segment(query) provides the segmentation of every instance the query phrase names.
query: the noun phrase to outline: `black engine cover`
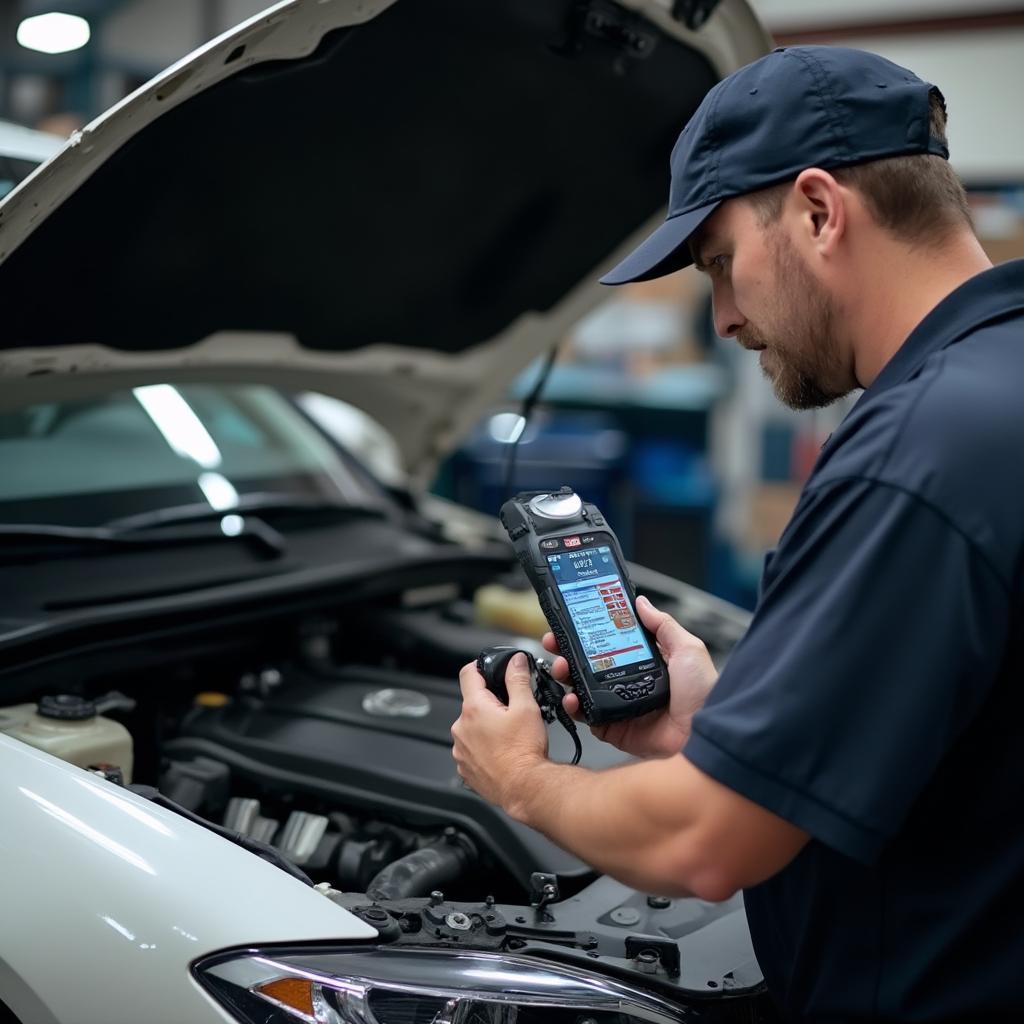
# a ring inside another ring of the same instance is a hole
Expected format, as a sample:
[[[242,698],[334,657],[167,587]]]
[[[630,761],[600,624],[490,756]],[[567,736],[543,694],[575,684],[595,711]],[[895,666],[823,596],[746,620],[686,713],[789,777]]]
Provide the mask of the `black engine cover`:
[[[236,778],[250,778],[282,792],[306,793],[337,802],[340,809],[358,810],[424,831],[453,824],[467,833],[525,888],[533,871],[553,872],[564,878],[582,879],[591,873],[586,865],[535,831],[516,822],[463,786],[452,761],[450,727],[460,713],[461,699],[456,681],[366,667],[352,667],[323,678],[304,670],[290,670],[280,690],[267,699],[241,698],[222,708],[197,708],[184,722],[181,736],[165,746],[169,754],[202,754],[228,763]],[[598,769],[624,761],[626,756],[582,731],[584,765]],[[550,732],[551,757],[568,762],[574,750],[567,734],[556,725]]]

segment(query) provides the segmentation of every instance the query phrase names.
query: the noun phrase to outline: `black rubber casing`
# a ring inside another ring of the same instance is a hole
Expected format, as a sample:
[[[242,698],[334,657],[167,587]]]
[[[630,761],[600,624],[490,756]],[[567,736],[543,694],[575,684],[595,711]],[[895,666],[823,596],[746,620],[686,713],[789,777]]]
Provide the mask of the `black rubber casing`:
[[[499,518],[512,543],[516,556],[535,590],[545,617],[569,666],[571,683],[580,700],[581,708],[588,724],[599,724],[633,718],[665,706],[669,696],[668,672],[652,634],[643,625],[635,610],[635,589],[628,576],[619,542],[596,505],[583,502],[580,515],[569,519],[551,519],[537,515],[529,507],[530,499],[549,492],[521,492],[503,504]],[[623,677],[601,681],[595,678],[576,633],[569,611],[548,567],[547,556],[552,552],[541,547],[544,542],[559,541],[566,537],[580,537],[582,548],[600,543],[609,545],[614,552],[633,613],[648,639],[653,656],[653,666]],[[571,488],[563,488],[560,496],[572,496]]]

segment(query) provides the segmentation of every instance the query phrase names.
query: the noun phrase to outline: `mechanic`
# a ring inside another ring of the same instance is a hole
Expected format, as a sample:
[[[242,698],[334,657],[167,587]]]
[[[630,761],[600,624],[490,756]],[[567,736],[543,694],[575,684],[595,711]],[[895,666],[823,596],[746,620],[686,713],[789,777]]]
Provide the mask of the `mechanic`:
[[[471,788],[597,868],[641,890],[722,900],[742,889],[756,954],[785,1019],[812,1021],[1024,1020],[1024,622],[1024,260],[992,267],[974,235],[963,189],[947,161],[944,100],[938,89],[877,55],[836,47],[779,48],[711,89],[672,150],[669,219],[603,280],[612,284],[660,277],[693,262],[711,276],[716,329],[756,352],[780,399],[796,408],[820,407],[859,387],[867,390],[824,447],[776,550],[768,557],[753,622],[719,678],[701,642],[641,597],[637,609],[667,658],[673,692],[668,710],[593,732],[642,760],[602,772],[553,763],[521,654],[507,672],[508,708],[487,691],[473,663],[462,669],[463,710],[452,730],[458,772]]]

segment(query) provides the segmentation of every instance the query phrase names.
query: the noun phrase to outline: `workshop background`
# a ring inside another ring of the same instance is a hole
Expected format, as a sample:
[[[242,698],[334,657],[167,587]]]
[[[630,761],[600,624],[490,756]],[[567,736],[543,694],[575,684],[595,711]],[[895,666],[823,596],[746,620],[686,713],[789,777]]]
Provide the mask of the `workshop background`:
[[[777,540],[820,446],[854,399],[819,412],[792,413],[777,403],[753,358],[714,335],[706,282],[691,269],[659,281],[617,289],[565,337],[540,402],[524,431],[520,404],[531,391],[541,366],[530,367],[442,469],[433,487],[437,493],[492,514],[503,500],[508,446],[518,437],[516,484],[523,489],[570,484],[606,510],[619,532],[628,556],[743,605],[751,607],[764,553]],[[968,187],[977,229],[994,262],[1024,255],[1024,137],[1020,105],[1024,90],[1024,5],[1013,2],[937,0],[751,0],[779,44],[834,43],[876,51],[941,86],[949,109],[952,162]],[[12,161],[3,145],[22,126],[52,133],[51,148],[185,53],[268,6],[261,0],[0,0],[0,119],[0,196],[25,172],[27,156]],[[372,431],[365,435],[369,454],[389,473],[387,440]]]

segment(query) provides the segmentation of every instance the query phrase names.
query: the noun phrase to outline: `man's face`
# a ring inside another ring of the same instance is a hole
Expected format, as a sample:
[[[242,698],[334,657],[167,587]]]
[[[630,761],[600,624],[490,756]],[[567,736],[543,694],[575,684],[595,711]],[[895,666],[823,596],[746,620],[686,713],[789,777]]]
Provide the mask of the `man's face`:
[[[759,351],[762,371],[771,382],[778,399],[794,409],[821,408],[850,392],[857,385],[837,337],[835,301],[810,270],[779,224],[763,227],[752,205],[740,198],[723,202],[692,242],[697,264],[712,280],[716,330],[722,337],[735,337],[746,349]]]

